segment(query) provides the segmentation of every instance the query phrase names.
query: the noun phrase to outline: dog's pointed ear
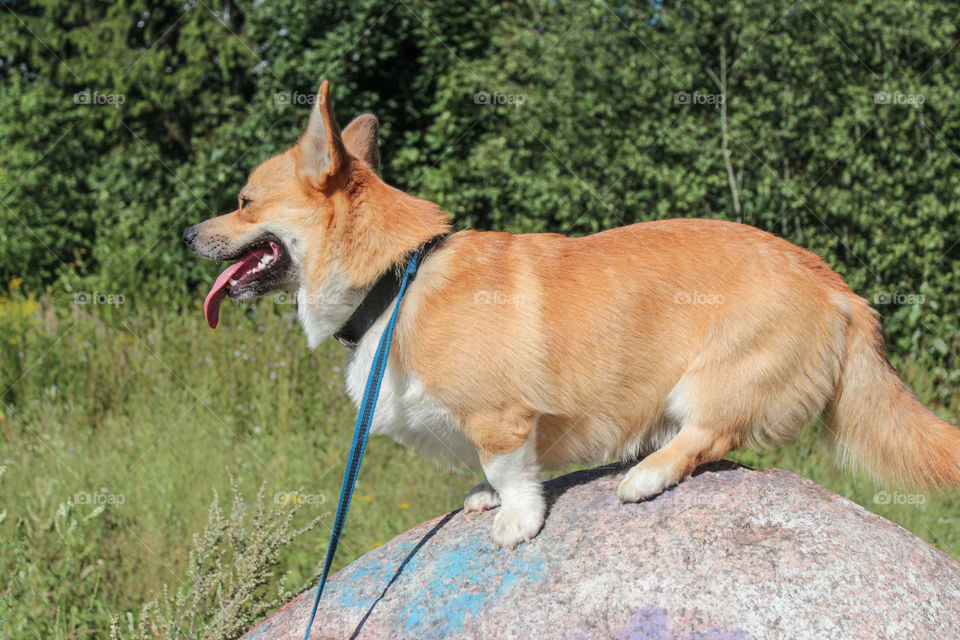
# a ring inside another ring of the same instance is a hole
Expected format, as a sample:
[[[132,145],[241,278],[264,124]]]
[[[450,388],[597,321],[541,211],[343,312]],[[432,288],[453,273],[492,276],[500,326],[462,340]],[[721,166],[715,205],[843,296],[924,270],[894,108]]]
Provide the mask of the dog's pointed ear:
[[[342,138],[346,148],[351,154],[367,163],[375,172],[379,172],[380,164],[380,157],[377,138],[378,132],[378,122],[375,116],[371,114],[362,114],[350,122],[343,131]]]
[[[329,83],[324,79],[319,89],[306,132],[299,142],[300,152],[298,167],[299,178],[317,188],[323,189],[333,177],[345,168],[349,158],[341,138],[341,133],[335,118],[331,101],[329,97]]]

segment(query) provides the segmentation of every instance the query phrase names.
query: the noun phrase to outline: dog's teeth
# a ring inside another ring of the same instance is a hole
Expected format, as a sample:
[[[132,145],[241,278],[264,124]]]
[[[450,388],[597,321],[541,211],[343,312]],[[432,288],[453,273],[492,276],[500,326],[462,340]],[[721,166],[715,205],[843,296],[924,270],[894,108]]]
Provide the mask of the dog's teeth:
[[[231,286],[235,286],[238,282],[239,281],[235,279],[231,279],[230,278],[229,283]]]
[[[271,254],[267,254],[260,260],[261,264],[267,265],[269,264],[274,260],[274,256]]]

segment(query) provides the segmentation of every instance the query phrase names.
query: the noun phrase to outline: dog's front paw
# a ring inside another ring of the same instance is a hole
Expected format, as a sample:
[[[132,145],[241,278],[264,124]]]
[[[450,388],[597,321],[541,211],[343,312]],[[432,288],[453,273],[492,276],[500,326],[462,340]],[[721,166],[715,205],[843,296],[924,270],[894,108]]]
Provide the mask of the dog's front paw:
[[[488,483],[482,483],[472,488],[464,500],[464,512],[468,513],[473,512],[482,512],[488,509],[493,509],[501,505],[501,501],[499,495]]]
[[[513,548],[522,542],[528,542],[539,533],[544,523],[544,506],[521,508],[504,506],[496,516],[493,525],[493,538],[496,545],[501,548]]]

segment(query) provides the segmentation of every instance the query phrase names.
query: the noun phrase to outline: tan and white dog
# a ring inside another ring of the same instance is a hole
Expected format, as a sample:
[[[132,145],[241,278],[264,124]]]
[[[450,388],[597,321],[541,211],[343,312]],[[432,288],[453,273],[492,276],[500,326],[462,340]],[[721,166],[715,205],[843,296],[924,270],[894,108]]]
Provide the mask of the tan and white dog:
[[[546,516],[539,471],[567,463],[642,458],[617,489],[621,501],[642,501],[687,478],[698,465],[722,458],[734,448],[790,441],[802,426],[822,412],[844,462],[854,462],[879,479],[929,486],[960,486],[960,432],[922,406],[886,361],[877,314],[816,255],[753,227],[713,220],[676,219],[637,224],[575,239],[557,235],[463,231],[447,235],[426,257],[403,302],[372,432],[458,463],[481,466],[486,479],[464,499],[467,512],[501,507],[494,521],[494,542],[509,548],[538,534]],[[209,323],[215,327],[222,298],[247,299],[279,288],[298,292],[299,318],[313,348],[343,327],[382,277],[404,263],[411,252],[451,229],[439,206],[398,191],[378,178],[377,119],[364,114],[339,131],[324,81],[304,136],[295,146],[256,167],[239,196],[239,209],[191,227],[184,235],[187,245],[204,258],[235,261],[215,282],[204,307]],[[381,314],[355,345],[346,375],[348,393],[357,404],[388,311]]]

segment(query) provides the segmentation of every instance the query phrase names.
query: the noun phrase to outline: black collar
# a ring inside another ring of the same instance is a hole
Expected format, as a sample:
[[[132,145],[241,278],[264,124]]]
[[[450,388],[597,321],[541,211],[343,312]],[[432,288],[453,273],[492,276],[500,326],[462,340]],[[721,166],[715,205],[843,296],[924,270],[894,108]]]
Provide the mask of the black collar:
[[[364,335],[396,298],[400,288],[410,257],[408,255],[403,261],[395,265],[376,282],[347,321],[333,336],[344,345],[351,348],[356,346]],[[439,234],[420,248],[420,258],[416,268],[419,269],[428,254],[445,236]]]

